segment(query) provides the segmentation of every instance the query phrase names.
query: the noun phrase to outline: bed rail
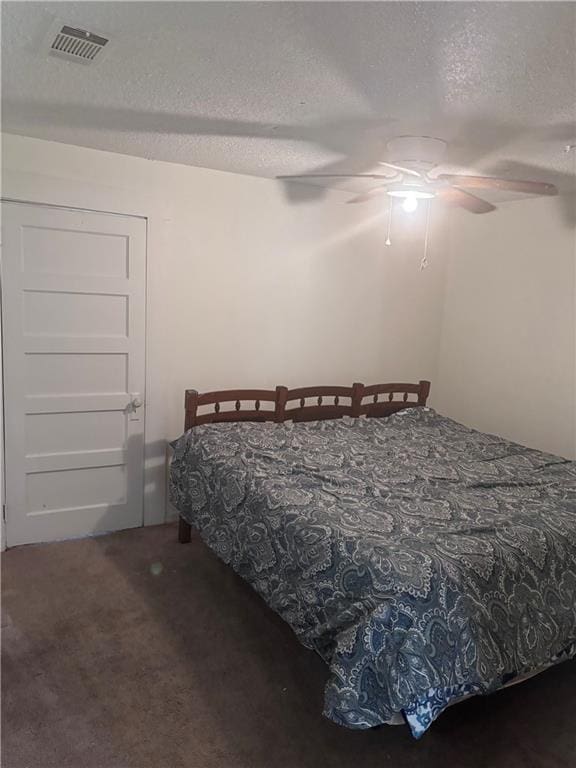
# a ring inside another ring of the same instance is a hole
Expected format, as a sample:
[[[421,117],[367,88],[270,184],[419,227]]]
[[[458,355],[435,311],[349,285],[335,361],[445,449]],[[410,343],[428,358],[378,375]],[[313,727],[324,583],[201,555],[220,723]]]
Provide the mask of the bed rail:
[[[430,386],[430,381],[421,381],[417,384],[393,383],[371,385],[363,388],[360,415],[365,415],[369,417],[385,417],[407,407],[425,406],[429,394]],[[409,400],[410,395],[416,395],[416,400]],[[401,395],[400,399],[395,395]]]
[[[199,393],[195,390],[187,390],[185,394],[185,431],[199,425],[213,423],[251,421],[255,422],[270,421],[281,423],[285,421],[297,422],[338,418],[346,415],[357,417],[364,415],[368,417],[385,417],[402,409],[425,405],[430,389],[430,381],[421,381],[417,383],[389,383],[366,386],[361,383],[355,383],[351,386],[313,386],[290,389],[284,386],[278,386],[274,389],[238,389]]]

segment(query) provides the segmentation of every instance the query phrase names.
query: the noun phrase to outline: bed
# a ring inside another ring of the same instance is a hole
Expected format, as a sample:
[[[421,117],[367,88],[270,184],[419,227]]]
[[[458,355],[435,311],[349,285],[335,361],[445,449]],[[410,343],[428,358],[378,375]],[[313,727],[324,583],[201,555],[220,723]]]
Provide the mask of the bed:
[[[385,723],[406,722],[419,738],[443,709],[467,697],[492,692],[576,656],[576,463],[470,429],[426,407],[429,382],[414,384],[228,391],[202,394],[187,391],[185,433],[175,444],[170,473],[170,499],[180,514],[179,540],[187,542],[193,525],[210,548],[248,582],[291,627],[302,644],[320,654],[330,668],[323,713],[338,724],[353,728],[369,728]]]

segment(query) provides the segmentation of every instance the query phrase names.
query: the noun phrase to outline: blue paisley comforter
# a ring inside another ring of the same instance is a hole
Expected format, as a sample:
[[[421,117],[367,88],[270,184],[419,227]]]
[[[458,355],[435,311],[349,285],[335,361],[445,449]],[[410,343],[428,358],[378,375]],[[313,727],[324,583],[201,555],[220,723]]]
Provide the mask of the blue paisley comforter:
[[[336,722],[352,728],[367,728],[393,720],[400,712],[418,737],[444,708],[464,695],[489,693],[513,679],[576,655],[576,464],[469,429],[426,408],[413,408],[384,419],[346,419],[300,424],[244,423],[197,426],[177,441],[171,469],[170,492],[173,505],[199,530],[206,543],[241,575],[291,627],[304,645],[319,652],[329,665],[324,714]]]

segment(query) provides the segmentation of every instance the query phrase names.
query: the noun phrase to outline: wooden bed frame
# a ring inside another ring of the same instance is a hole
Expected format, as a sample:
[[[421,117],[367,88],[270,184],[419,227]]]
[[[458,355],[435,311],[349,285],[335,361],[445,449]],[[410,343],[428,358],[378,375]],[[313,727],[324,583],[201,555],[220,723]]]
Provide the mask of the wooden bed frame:
[[[366,386],[361,383],[354,383],[351,387],[341,386],[314,386],[289,389],[284,386],[277,386],[274,390],[254,389],[227,390],[199,393],[195,390],[185,390],[185,431],[204,424],[247,421],[252,422],[270,421],[280,423],[287,421],[299,422],[339,418],[346,416],[386,417],[403,409],[426,405],[431,383],[422,379],[418,384],[404,383],[389,383]],[[191,538],[191,525],[180,516],[179,523],[179,542],[188,543]],[[220,404],[232,404],[231,408],[222,409]]]

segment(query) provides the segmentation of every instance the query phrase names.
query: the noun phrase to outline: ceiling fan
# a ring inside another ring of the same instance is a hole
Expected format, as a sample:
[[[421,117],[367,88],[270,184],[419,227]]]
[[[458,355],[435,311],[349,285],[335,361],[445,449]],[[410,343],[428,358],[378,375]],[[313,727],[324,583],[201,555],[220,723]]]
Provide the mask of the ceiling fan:
[[[419,200],[435,198],[448,205],[462,208],[474,214],[486,213],[496,210],[496,206],[472,193],[467,189],[507,191],[542,196],[555,196],[558,190],[553,184],[535,181],[514,180],[501,178],[443,173],[432,175],[444,154],[447,144],[441,139],[426,137],[401,136],[388,142],[387,146],[392,162],[382,161],[378,163],[394,173],[384,174],[373,173],[284,175],[276,178],[283,179],[330,178],[364,178],[381,182],[377,187],[350,199],[348,203],[362,203],[381,195],[402,199],[402,208],[408,212],[416,210]]]

